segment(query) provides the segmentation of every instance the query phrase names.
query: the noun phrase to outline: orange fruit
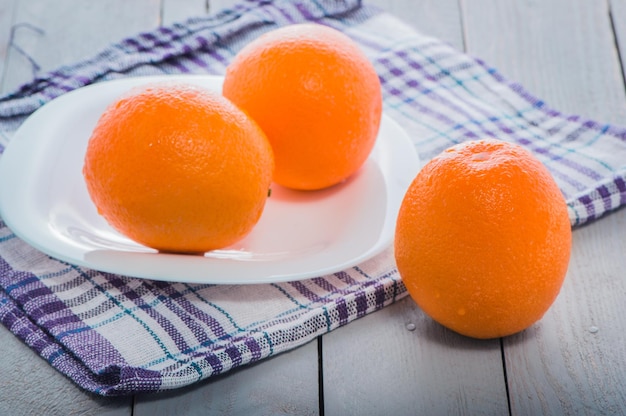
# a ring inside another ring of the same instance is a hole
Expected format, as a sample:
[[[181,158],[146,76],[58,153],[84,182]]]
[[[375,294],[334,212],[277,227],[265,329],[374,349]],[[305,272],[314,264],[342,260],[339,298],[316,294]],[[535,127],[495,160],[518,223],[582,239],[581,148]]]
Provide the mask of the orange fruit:
[[[476,338],[496,338],[519,332],[539,320],[549,308],[559,293],[567,270],[571,247],[571,229],[564,197],[547,169],[529,152],[517,145],[493,140],[464,142],[446,150],[423,167],[410,186],[402,202],[396,224],[395,256],[399,273],[411,296],[425,313],[441,324],[459,333]]]
[[[296,24],[271,31],[254,40],[242,49],[227,68],[223,88],[223,94],[250,115],[265,132],[273,148],[276,163],[274,181],[283,186],[295,189],[310,190],[325,188],[345,180],[360,168],[371,152],[378,133],[382,110],[382,99],[380,81],[370,61],[351,39],[335,29],[315,24]]]
[[[198,253],[227,246],[247,235],[259,219],[265,204],[272,177],[273,159],[270,145],[261,129],[244,113],[220,95],[188,84],[157,84],[131,91],[108,107],[99,120],[89,140],[84,162],[83,172],[89,194],[99,212],[113,228],[135,241],[164,252]]]

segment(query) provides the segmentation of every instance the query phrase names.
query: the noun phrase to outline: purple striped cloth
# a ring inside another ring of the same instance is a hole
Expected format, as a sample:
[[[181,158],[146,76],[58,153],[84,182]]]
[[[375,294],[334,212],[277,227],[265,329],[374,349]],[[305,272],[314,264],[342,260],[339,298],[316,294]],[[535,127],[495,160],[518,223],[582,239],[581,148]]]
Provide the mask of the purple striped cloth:
[[[448,146],[469,139],[493,137],[522,144],[539,157],[551,171],[567,199],[572,226],[577,226],[596,219],[626,202],[626,129],[559,113],[481,61],[468,56],[435,39],[418,34],[394,17],[352,0],[277,0],[246,2],[211,17],[198,18],[125,39],[89,59],[42,75],[0,100],[0,150],[4,149],[23,120],[41,105],[62,94],[94,82],[130,76],[177,73],[223,74],[229,61],[242,46],[265,31],[296,22],[314,21],[342,30],[362,46],[374,64],[382,82],[386,112],[407,130],[423,160],[427,160]],[[57,261],[28,246],[0,221],[0,322],[80,387],[104,395],[119,395],[181,387],[302,345],[318,336],[383,307],[406,295],[393,262],[391,248],[369,261],[339,273],[297,282],[248,286],[169,283],[108,274]]]

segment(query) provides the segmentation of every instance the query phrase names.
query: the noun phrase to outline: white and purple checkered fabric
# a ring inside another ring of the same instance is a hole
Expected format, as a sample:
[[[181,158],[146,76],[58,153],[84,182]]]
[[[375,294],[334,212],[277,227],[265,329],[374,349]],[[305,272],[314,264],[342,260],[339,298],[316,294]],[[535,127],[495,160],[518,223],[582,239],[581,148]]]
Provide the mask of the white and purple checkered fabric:
[[[449,146],[467,139],[493,137],[518,143],[532,151],[551,171],[567,199],[572,227],[592,221],[626,203],[626,129],[559,113],[482,62],[462,54],[441,41],[419,35],[392,16],[362,5],[356,0],[251,1],[209,18],[198,18],[121,41],[91,59],[47,73],[0,100],[0,151],[6,147],[22,121],[41,105],[62,94],[91,83],[114,78],[163,73],[221,73],[240,47],[267,30],[296,22],[315,21],[343,30],[361,45],[375,65],[382,82],[386,112],[406,129],[424,161]],[[303,344],[350,321],[388,305],[406,294],[395,268],[391,249],[363,264],[343,272],[299,282],[249,286],[166,283],[108,274],[60,262],[35,250],[15,236],[0,220],[0,321],[51,364],[83,388],[106,396],[176,388],[251,363]]]

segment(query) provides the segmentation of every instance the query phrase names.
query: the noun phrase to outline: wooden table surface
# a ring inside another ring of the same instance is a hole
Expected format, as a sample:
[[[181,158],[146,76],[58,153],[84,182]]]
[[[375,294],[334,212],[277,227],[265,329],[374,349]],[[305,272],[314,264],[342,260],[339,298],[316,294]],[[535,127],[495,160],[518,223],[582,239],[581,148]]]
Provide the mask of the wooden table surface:
[[[524,332],[504,339],[481,341],[462,337],[430,321],[409,298],[332,332],[300,348],[194,386],[166,393],[109,399],[83,392],[0,326],[0,415],[270,415],[455,415],[626,414],[626,210],[622,209],[574,232],[572,256],[568,275],[557,301],[540,322]],[[481,58],[558,109],[617,124],[626,124],[625,68],[626,56],[626,0],[379,0],[371,1],[395,14],[421,32],[441,38],[462,50]],[[214,12],[230,3],[223,0],[0,0],[0,90],[7,92],[41,72],[87,57],[120,38],[194,15]]]

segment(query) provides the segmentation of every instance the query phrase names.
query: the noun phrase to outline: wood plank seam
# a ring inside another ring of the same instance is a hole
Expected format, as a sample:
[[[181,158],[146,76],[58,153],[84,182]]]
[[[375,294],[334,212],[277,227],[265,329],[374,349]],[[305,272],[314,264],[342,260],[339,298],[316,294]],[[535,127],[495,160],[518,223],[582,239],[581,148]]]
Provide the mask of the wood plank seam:
[[[512,416],[511,396],[510,395],[509,385],[507,371],[504,341],[501,337],[499,341],[500,343],[501,357],[505,391],[507,401],[508,409],[508,416]]]
[[[615,16],[612,9],[609,4],[608,10],[609,16],[609,20],[611,27],[611,31],[612,33],[618,60],[618,63],[621,70],[622,78],[622,85],[626,91],[626,69],[624,66],[624,60],[621,53],[619,36],[616,27],[615,20]]]
[[[324,389],[323,366],[323,337],[319,336],[317,339],[318,355],[318,399],[319,403],[318,412],[319,416],[324,416]]]

